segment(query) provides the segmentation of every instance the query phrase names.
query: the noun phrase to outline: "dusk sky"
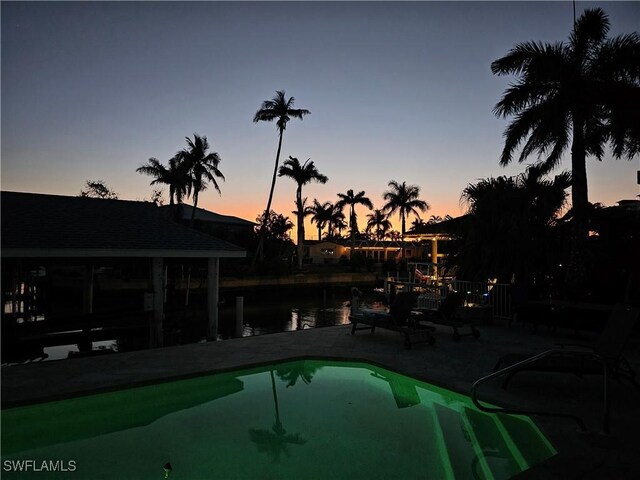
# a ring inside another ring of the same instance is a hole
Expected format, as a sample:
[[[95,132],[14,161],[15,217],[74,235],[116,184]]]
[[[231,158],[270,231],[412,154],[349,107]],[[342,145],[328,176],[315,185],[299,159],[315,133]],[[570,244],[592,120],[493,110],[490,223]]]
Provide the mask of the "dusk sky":
[[[265,208],[277,150],[276,124],[251,122],[261,103],[282,89],[295,98],[295,106],[312,111],[303,121],[291,120],[285,133],[281,161],[292,155],[303,161],[310,157],[329,180],[328,184],[306,186],[303,195],[323,201],[336,201],[338,192],[365,190],[377,209],[383,205],[382,196],[390,179],[418,185],[432,209],[424,215],[461,215],[465,208],[459,204],[461,189],[483,177],[521,174],[526,165],[498,166],[506,120],[496,118],[491,111],[512,78],[492,76],[489,65],[519,42],[533,40],[549,42],[566,41],[572,25],[572,2],[272,2],[2,2],[1,189],[77,196],[87,179],[102,179],[124,199],[149,199],[151,178],[134,172],[151,156],[165,162],[186,145],[184,136],[205,135],[222,160],[219,167],[226,177],[220,197],[212,188],[201,194],[199,207],[252,220]],[[607,205],[639,195],[636,175],[640,160],[613,160],[609,154],[602,162],[588,158],[589,199]],[[598,5],[610,15],[610,36],[637,31],[640,24],[640,2],[576,2],[577,14]],[[293,218],[295,183],[279,177],[272,208]],[[307,238],[317,238],[317,229],[307,227]],[[570,168],[568,151],[561,167]],[[359,209],[361,227],[367,211]]]

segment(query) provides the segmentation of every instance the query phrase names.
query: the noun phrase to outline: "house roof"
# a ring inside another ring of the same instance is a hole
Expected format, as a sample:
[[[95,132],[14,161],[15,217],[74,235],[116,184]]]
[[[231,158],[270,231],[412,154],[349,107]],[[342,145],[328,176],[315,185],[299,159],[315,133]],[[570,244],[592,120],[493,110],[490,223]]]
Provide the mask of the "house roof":
[[[2,257],[199,257],[203,258],[220,257],[244,257],[246,252],[237,246],[173,222],[165,210],[157,207],[153,203],[136,201],[114,200],[3,191],[1,195],[1,239]]]
[[[460,234],[461,230],[465,227],[465,224],[469,221],[470,215],[466,214],[464,215],[440,222],[431,224],[427,224],[407,231],[407,235],[432,234],[442,234],[455,235]]]
[[[253,227],[258,224],[235,216],[223,215],[197,207],[196,208],[195,220],[206,222],[224,224],[235,226]],[[182,205],[182,216],[183,220],[190,220],[193,212],[193,206],[189,205]],[[166,205],[161,208],[165,209],[172,208],[172,205]]]

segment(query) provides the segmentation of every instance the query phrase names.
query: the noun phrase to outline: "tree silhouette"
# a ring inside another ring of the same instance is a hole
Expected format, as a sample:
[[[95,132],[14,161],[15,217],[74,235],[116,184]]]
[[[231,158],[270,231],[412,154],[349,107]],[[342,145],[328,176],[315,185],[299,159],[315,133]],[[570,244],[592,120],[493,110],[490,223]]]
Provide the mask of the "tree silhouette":
[[[311,365],[310,362],[304,361],[299,361],[286,364],[287,365],[276,369],[277,376],[282,380],[287,382],[286,388],[294,386],[300,378],[306,384],[310,384],[316,372],[322,368],[321,366]]]
[[[305,207],[302,197],[302,187],[307,184],[313,182],[324,184],[328,181],[327,177],[319,172],[313,162],[309,159],[302,164],[294,157],[290,156],[280,168],[278,175],[292,178],[297,183],[296,196],[297,230],[297,246],[298,268],[302,270],[302,265],[305,235],[304,226]]]
[[[350,256],[352,256],[355,248],[355,236],[358,230],[357,223],[357,215],[355,209],[355,205],[365,205],[370,211],[374,208],[370,199],[365,196],[365,192],[361,191],[354,195],[354,190],[350,189],[345,193],[338,193],[339,200],[336,204],[336,208],[342,210],[346,207],[349,207],[349,223],[351,243]]]
[[[168,160],[168,166],[165,166],[155,158],[150,158],[147,163],[136,169],[138,173],[144,174],[154,178],[149,185],[166,184],[169,188],[169,203],[172,207],[175,204],[181,205],[184,199],[190,191],[190,187],[191,183],[188,171],[185,164],[181,160],[179,156],[175,156]]]
[[[118,194],[107,186],[103,180],[87,180],[85,184],[85,188],[80,192],[79,197],[85,197],[107,199],[118,199]]]
[[[212,183],[216,191],[221,194],[216,178],[225,179],[224,175],[219,171],[218,166],[221,160],[218,154],[214,152],[208,153],[209,145],[206,136],[200,136],[194,133],[194,141],[185,136],[188,147],[177,154],[178,158],[184,163],[184,167],[188,173],[193,203],[191,222],[193,224],[199,196],[200,192],[205,190],[208,185],[208,181]]]
[[[343,214],[342,208],[337,202],[333,204],[329,202],[328,217],[328,238],[334,239],[341,237],[342,230],[346,229],[347,225],[344,213]],[[338,232],[336,235],[336,229]]]
[[[532,41],[518,44],[506,55],[491,64],[492,73],[499,75],[515,74],[519,79],[508,88],[494,108],[495,115],[500,117],[515,116],[504,132],[505,143],[500,162],[504,166],[513,160],[515,151],[525,142],[518,159],[521,163],[532,154],[537,153],[545,170],[549,171],[559,164],[563,153],[571,146],[571,156],[573,220],[575,240],[578,250],[588,233],[587,217],[588,201],[586,157],[590,155],[602,160],[605,145],[610,144],[615,157],[632,159],[640,150],[640,38],[637,33],[606,39],[609,28],[609,18],[602,9],[588,9],[578,18],[570,34],[568,43],[559,42],[552,44]]]
[[[267,218],[270,211],[276,180],[282,143],[283,134],[290,119],[295,118],[302,120],[304,116],[310,114],[310,111],[303,109],[293,109],[294,97],[286,98],[284,89],[281,91],[276,91],[276,95],[271,99],[263,102],[260,109],[256,113],[253,120],[254,122],[267,121],[276,121],[279,139],[272,181],[268,200],[263,218]],[[254,265],[257,258],[263,259],[263,251],[264,235],[260,229],[260,237],[256,253],[253,263]]]
[[[406,233],[406,217],[412,213],[419,217],[418,211],[424,212],[429,209],[429,205],[424,201],[419,199],[420,189],[417,185],[407,185],[406,182],[399,183],[393,180],[388,183],[390,190],[384,192],[383,197],[386,202],[382,209],[391,215],[398,211],[401,221],[401,227],[402,243],[401,250],[403,260],[405,256],[404,238]]]
[[[421,218],[418,215],[411,224],[411,230],[415,230],[420,228],[423,227],[429,223],[427,222],[426,222]]]
[[[318,240],[320,241],[322,237],[322,231],[327,224],[330,220],[330,215],[332,208],[332,204],[329,202],[320,203],[317,199],[314,199],[313,204],[309,207],[312,215],[311,218],[311,222],[316,224],[318,231]]]
[[[284,247],[288,244],[292,245],[289,231],[293,228],[293,224],[289,218],[281,214],[277,214],[275,211],[271,210],[269,215],[265,221],[264,215],[257,216],[256,221],[255,233],[259,234],[263,224],[264,225],[265,247],[267,251],[266,245],[270,245],[270,250],[280,258]]]
[[[528,282],[536,271],[551,267],[553,258],[561,249],[557,243],[552,229],[558,213],[566,201],[566,190],[570,185],[570,174],[563,172],[551,180],[544,177],[542,168],[531,166],[525,173],[515,177],[502,177],[485,179],[467,186],[462,193],[462,199],[468,206],[468,222],[448,263],[455,262],[461,275],[471,280],[484,280],[496,277],[503,282],[511,282],[514,275],[517,282]]]
[[[382,240],[385,236],[387,231],[391,230],[391,224],[386,213],[379,209],[375,209],[372,213],[367,215],[368,220],[367,223],[367,232],[372,232],[370,231],[375,230],[375,238],[378,240]]]
[[[303,445],[307,442],[299,433],[293,434],[287,434],[280,419],[280,415],[278,399],[274,374],[273,370],[270,370],[270,374],[272,386],[272,391],[275,409],[275,420],[271,430],[261,429],[249,429],[249,435],[251,440],[258,447],[258,451],[266,453],[271,456],[274,462],[278,462],[282,454],[289,456],[288,445]]]

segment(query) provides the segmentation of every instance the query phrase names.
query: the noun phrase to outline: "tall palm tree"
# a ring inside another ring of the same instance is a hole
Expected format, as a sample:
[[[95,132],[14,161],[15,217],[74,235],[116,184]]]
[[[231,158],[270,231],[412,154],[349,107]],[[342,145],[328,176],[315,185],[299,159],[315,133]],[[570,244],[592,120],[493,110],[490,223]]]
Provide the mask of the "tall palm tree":
[[[355,247],[355,235],[358,230],[357,223],[357,215],[355,209],[355,205],[365,205],[370,211],[374,208],[370,199],[365,196],[365,192],[361,191],[354,195],[354,190],[350,189],[345,193],[338,193],[339,200],[335,206],[341,210],[348,206],[349,208],[349,222],[351,243],[350,256],[353,254]]]
[[[402,243],[401,250],[403,260],[405,256],[404,239],[406,232],[406,219],[408,215],[413,214],[419,216],[418,211],[425,212],[430,208],[427,202],[419,199],[420,191],[419,187],[415,185],[407,185],[406,182],[399,183],[393,180],[388,183],[390,190],[383,193],[383,198],[386,202],[382,209],[390,215],[398,212],[401,222],[401,227]]]
[[[379,209],[375,209],[372,213],[367,215],[368,220],[367,223],[367,231],[370,232],[375,229],[375,238],[378,240],[382,240],[385,236],[387,231],[391,230],[391,224],[386,213]]]
[[[297,228],[297,244],[298,268],[302,269],[302,262],[303,258],[305,233],[304,228],[304,223],[305,209],[302,197],[302,187],[307,184],[313,182],[324,184],[328,181],[328,177],[320,173],[315,166],[313,161],[308,160],[301,164],[297,158],[290,156],[279,169],[278,176],[286,176],[291,178],[297,183],[296,196]]]
[[[200,136],[194,133],[194,141],[185,136],[188,147],[177,154],[185,165],[191,178],[191,187],[193,203],[191,222],[194,222],[197,205],[200,192],[205,190],[208,185],[208,181],[212,183],[216,191],[221,195],[221,191],[215,177],[225,180],[225,178],[218,168],[221,159],[216,152],[207,153],[209,146],[206,136]]]
[[[169,204],[173,207],[176,203],[180,208],[184,199],[189,193],[191,189],[191,181],[187,167],[178,154],[168,160],[168,166],[163,165],[160,161],[155,158],[150,158],[147,163],[136,169],[137,172],[150,176],[154,178],[149,185],[166,184],[169,188]]]
[[[265,121],[276,121],[279,138],[272,181],[264,218],[268,218],[268,212],[270,212],[271,206],[279,163],[279,158],[282,144],[283,134],[290,119],[295,118],[302,120],[304,116],[310,114],[310,111],[305,109],[293,109],[294,97],[286,98],[284,90],[276,91],[276,95],[271,100],[267,100],[262,103],[261,107],[256,113],[253,120],[254,122]],[[263,258],[264,227],[263,223],[260,233],[260,237],[256,253],[253,262],[254,265],[257,257]]]
[[[515,74],[519,80],[509,87],[494,108],[495,115],[500,117],[515,116],[504,132],[505,143],[500,162],[504,166],[513,160],[514,153],[524,141],[518,160],[522,162],[533,153],[537,153],[547,171],[559,165],[563,153],[571,146],[572,195],[574,230],[577,244],[582,243],[588,232],[587,218],[588,202],[586,156],[593,156],[602,160],[605,145],[609,143],[616,158],[626,157],[630,159],[640,151],[640,36],[635,33],[608,39],[609,19],[603,10],[596,8],[585,11],[574,24],[567,43],[559,42],[552,44],[532,41],[518,44],[506,55],[491,64],[492,73],[499,75]]]
[[[332,208],[332,204],[329,202],[320,203],[317,199],[314,199],[313,204],[309,207],[311,212],[311,222],[316,224],[318,229],[318,240],[321,240],[322,236],[322,230],[327,224],[330,220],[330,215]]]

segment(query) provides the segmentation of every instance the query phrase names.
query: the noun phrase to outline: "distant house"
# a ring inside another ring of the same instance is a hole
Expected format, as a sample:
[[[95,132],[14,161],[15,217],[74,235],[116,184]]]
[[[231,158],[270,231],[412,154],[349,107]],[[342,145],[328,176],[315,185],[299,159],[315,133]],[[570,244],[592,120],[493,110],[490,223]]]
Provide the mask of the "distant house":
[[[212,235],[220,239],[225,240],[246,247],[248,238],[250,238],[256,223],[235,216],[223,215],[197,207],[196,206],[193,227],[199,230]],[[182,223],[190,226],[194,207],[190,205],[182,205]],[[161,208],[167,211],[178,207],[166,205]]]
[[[312,264],[330,264],[339,262],[341,257],[349,258],[352,245],[349,240],[327,241],[319,241],[309,240],[305,242],[306,256]],[[375,263],[382,263],[389,260],[394,260],[398,259],[401,251],[401,242],[397,241],[364,239],[358,239],[355,243],[355,252],[360,254],[368,258]],[[405,243],[405,247],[408,257],[421,258],[424,246],[408,239]]]
[[[420,254],[415,257],[428,261],[432,264],[433,273],[439,275],[437,266],[443,262],[449,252],[449,242],[461,234],[469,218],[468,214],[462,216],[436,223],[423,225],[412,229],[406,233],[405,240],[415,242],[422,246]]]
[[[16,339],[52,331],[55,323],[60,328],[88,330],[96,324],[96,318],[112,316],[134,319],[149,327],[151,345],[162,346],[164,337],[163,325],[166,296],[167,264],[186,261],[199,262],[206,271],[208,337],[215,340],[217,329],[218,280],[219,258],[243,258],[247,254],[242,248],[172,221],[163,209],[147,202],[101,199],[2,191],[1,196],[1,223],[3,357],[7,334],[11,333]]]
[[[348,256],[349,249],[346,246],[334,241],[328,241],[306,240],[305,245],[306,255],[309,259],[310,263],[315,264],[331,264],[338,263],[342,256]]]

